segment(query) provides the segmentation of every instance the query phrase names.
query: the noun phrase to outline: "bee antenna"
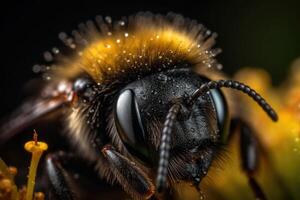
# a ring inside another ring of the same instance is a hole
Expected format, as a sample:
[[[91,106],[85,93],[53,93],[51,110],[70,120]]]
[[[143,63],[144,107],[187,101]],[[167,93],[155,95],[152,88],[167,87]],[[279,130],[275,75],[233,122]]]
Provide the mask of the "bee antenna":
[[[229,88],[233,89],[238,90],[246,94],[259,104],[259,105],[268,115],[273,121],[277,121],[278,120],[278,116],[274,109],[267,103],[265,99],[254,90],[248,86],[244,84],[237,81],[229,80],[220,80],[218,81],[211,81],[204,84],[198,89],[194,92],[188,102],[189,105],[193,105],[194,102],[201,96],[207,92],[212,89],[217,89],[223,87]]]
[[[179,112],[181,108],[181,104],[178,102],[173,104],[169,110],[165,120],[164,125],[162,130],[161,139],[159,150],[159,161],[157,174],[156,181],[156,185],[158,193],[162,192],[166,184],[167,175],[169,160],[169,155],[171,143],[171,135],[173,126]]]

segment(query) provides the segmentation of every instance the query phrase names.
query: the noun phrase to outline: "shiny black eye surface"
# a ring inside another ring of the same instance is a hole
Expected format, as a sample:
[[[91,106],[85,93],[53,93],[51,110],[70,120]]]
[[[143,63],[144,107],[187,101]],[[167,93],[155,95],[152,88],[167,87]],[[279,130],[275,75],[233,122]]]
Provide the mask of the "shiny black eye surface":
[[[90,79],[86,78],[82,77],[84,78],[79,78],[76,80],[75,81],[73,85],[73,88],[75,92],[81,93],[83,92],[92,85],[92,83]]]
[[[211,97],[216,111],[217,123],[219,131],[220,136],[221,134],[221,140],[225,142],[228,136],[229,121],[229,117],[228,106],[224,95],[221,90],[217,89],[212,89],[214,90],[210,90],[210,95]]]
[[[145,160],[148,156],[148,153],[145,142],[145,134],[140,115],[139,109],[136,101],[135,96],[133,91],[129,89],[122,91],[117,100],[115,105],[114,114],[115,124],[119,135],[125,145],[131,154],[138,156],[141,160]]]
[[[93,83],[89,78],[83,77],[81,78],[79,78],[74,82],[73,87],[74,92],[80,97],[86,100],[88,100],[92,99],[94,92]]]

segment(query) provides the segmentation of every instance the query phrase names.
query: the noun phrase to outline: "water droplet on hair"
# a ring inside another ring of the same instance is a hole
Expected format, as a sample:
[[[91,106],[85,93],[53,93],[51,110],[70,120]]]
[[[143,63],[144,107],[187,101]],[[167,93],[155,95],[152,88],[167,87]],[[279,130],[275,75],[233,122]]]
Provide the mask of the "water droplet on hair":
[[[186,89],[190,89],[191,87],[191,85],[189,84],[185,84]]]
[[[45,73],[42,75],[44,80],[49,81],[51,80],[51,76],[47,73]]]
[[[76,47],[77,46],[73,43],[69,45],[71,49],[75,49]]]
[[[163,74],[159,74],[158,76],[158,80],[164,83],[166,83],[168,81],[168,77],[167,76]]]
[[[119,25],[122,26],[126,25],[125,24],[125,22],[123,21],[119,21]]]
[[[42,67],[39,65],[35,65],[32,67],[32,71],[35,73],[38,73],[42,71]]]
[[[221,64],[217,64],[216,68],[219,70],[222,70],[223,69],[223,65]]]
[[[130,35],[126,32],[125,34],[124,32],[124,36],[127,37]]]
[[[212,32],[209,30],[208,30],[204,33],[207,35],[211,35]]]
[[[74,175],[74,179],[79,179],[79,177],[80,177],[78,173],[75,173]]]
[[[53,49],[52,47],[52,52],[55,54],[59,54],[60,52],[60,50],[58,48],[54,47]]]
[[[112,22],[112,18],[110,16],[106,16],[105,19],[105,21],[109,24],[113,23]]]
[[[144,94],[140,97],[144,100],[148,99],[146,98],[148,97]]]
[[[53,61],[53,57],[51,53],[49,51],[45,51],[47,52],[44,52],[44,58],[46,62],[49,62]]]

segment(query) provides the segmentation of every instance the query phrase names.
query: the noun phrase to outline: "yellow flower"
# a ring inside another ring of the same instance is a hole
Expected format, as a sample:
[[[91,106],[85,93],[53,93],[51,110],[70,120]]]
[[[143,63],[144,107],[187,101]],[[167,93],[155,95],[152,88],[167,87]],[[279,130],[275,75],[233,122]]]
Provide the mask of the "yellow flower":
[[[32,200],[33,196],[34,188],[35,184],[35,180],[37,168],[39,161],[44,151],[48,149],[48,145],[47,144],[43,142],[39,142],[37,139],[38,136],[35,130],[34,133],[33,141],[30,141],[26,143],[24,147],[28,152],[32,153],[32,157],[30,166],[29,171],[27,186],[26,193],[26,200]]]
[[[244,82],[252,87],[268,100],[278,113],[279,121],[274,124],[256,104],[243,95],[239,96],[245,105],[248,119],[256,132],[257,136],[260,140],[263,147],[260,160],[261,165],[257,174],[257,178],[266,194],[268,198],[273,200],[290,199],[300,199],[300,193],[299,189],[300,181],[299,171],[300,167],[300,61],[298,61],[298,65],[294,66],[288,80],[279,87],[276,88],[271,86],[271,82],[268,73],[260,69],[248,68],[240,70],[235,76],[235,79]],[[241,170],[237,139],[235,137],[228,150],[226,160],[220,164],[221,168],[216,168],[211,170],[208,175],[209,176],[203,185],[204,189],[207,194],[207,199],[232,199],[253,200],[253,196],[247,183],[247,179]]]

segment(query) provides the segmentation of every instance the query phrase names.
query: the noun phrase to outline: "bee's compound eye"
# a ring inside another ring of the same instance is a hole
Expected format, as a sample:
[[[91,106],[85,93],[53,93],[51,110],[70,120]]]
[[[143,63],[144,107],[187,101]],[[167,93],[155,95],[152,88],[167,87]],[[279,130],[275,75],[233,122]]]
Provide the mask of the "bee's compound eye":
[[[88,78],[79,78],[74,82],[73,87],[73,89],[79,97],[81,97],[88,100],[89,99],[92,97],[93,93],[93,87],[92,89],[93,84],[91,80]]]
[[[87,78],[79,78],[74,82],[73,87],[74,91],[80,93],[84,92],[86,89],[92,85],[91,80],[90,80]]]
[[[228,135],[229,121],[229,117],[228,106],[224,95],[221,90],[215,89],[211,90],[210,89],[210,94],[213,101],[214,106],[216,111],[217,123],[220,134],[221,135],[222,141],[226,141]]]
[[[116,102],[114,111],[114,115],[117,131],[120,137],[125,145],[131,153],[136,155],[139,157],[147,157],[147,148],[145,148],[145,134],[142,123],[138,106],[136,101],[134,91],[128,89],[121,92]]]

